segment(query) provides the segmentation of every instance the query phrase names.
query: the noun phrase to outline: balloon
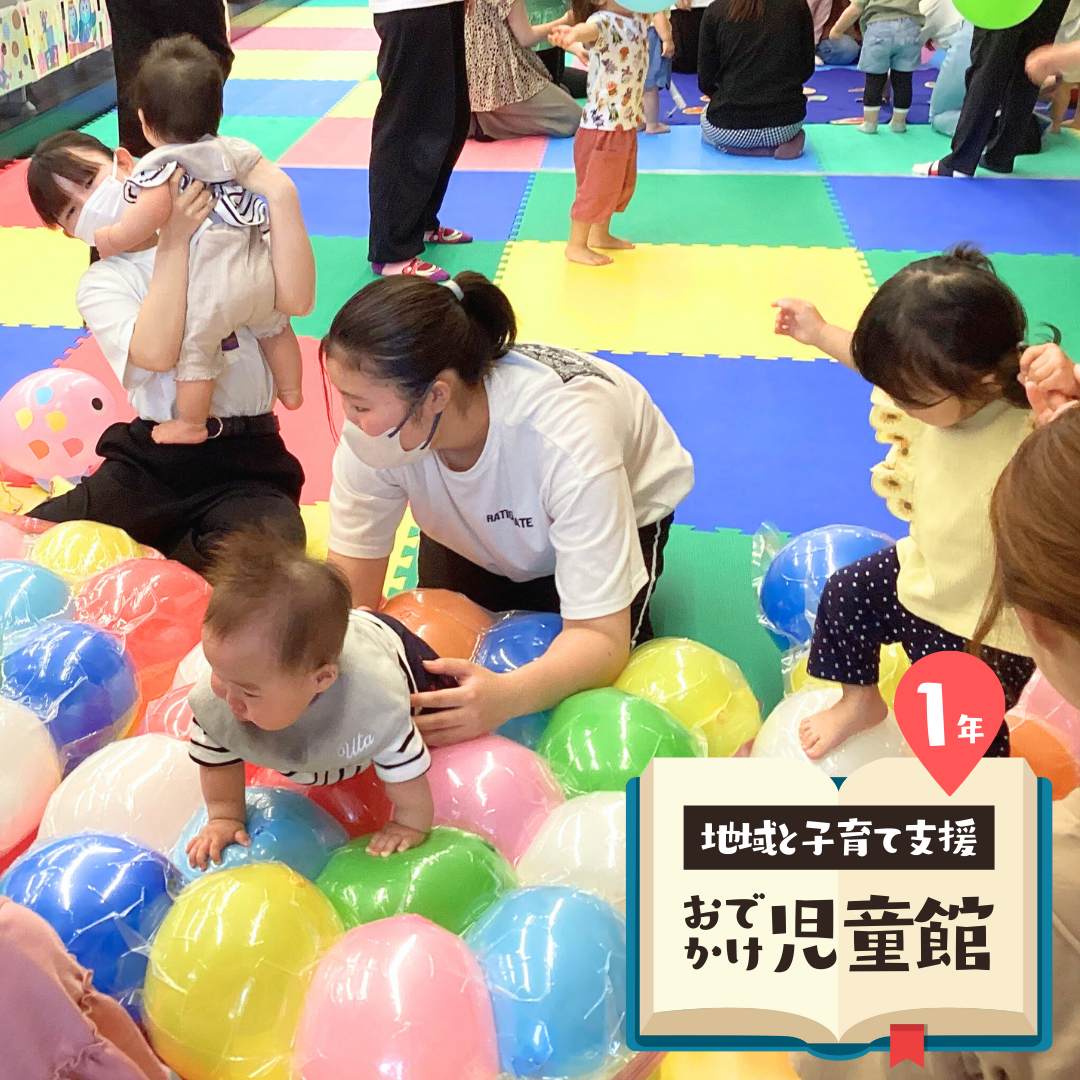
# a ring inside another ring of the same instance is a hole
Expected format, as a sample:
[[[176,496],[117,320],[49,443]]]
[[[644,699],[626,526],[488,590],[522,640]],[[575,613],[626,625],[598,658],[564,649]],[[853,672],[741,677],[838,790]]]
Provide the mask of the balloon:
[[[617,688],[649,699],[662,706],[688,728],[700,730],[708,744],[710,757],[731,757],[741,746],[755,737],[761,725],[760,709],[756,698],[737,664],[713,649],[685,638],[660,638],[642,645],[633,652],[626,668],[615,684]]]
[[[1040,6],[1041,0],[957,0],[955,6],[962,17],[970,22],[976,27],[986,29],[1002,29],[1014,26],[1031,16]]]
[[[884,534],[857,526],[831,525],[808,532],[794,538],[776,554],[766,570],[761,586],[760,601],[765,625],[799,645],[809,641],[821,594],[828,577],[838,569],[893,544],[893,540]]]
[[[41,839],[74,834],[88,829],[132,837],[168,856],[185,824],[203,803],[198,766],[189,757],[187,745],[163,735],[150,734],[134,737],[109,745],[87,759],[66,777],[49,800],[40,826]]]
[[[1048,726],[1056,730],[1064,739],[1073,758],[1080,759],[1080,710],[1066,702],[1041,673],[1038,669],[1021,694],[1016,709],[1039,718]]]
[[[281,864],[251,864],[207,876],[183,890],[161,926],[152,945],[144,995],[145,1024],[155,1050],[168,1066],[188,1080],[291,1080],[291,1054],[305,995],[319,958],[343,932],[339,918],[315,886]]]
[[[0,793],[0,856],[12,850],[38,826],[50,797],[60,783],[61,777],[60,763],[53,741],[41,720],[26,708],[14,702],[0,698]]]
[[[121,638],[135,666],[143,700],[151,701],[168,691],[180,662],[201,640],[202,622],[210,596],[210,586],[201,576],[179,563],[166,560],[135,559],[116,564],[86,581],[75,600],[79,619],[115,633]]]
[[[627,3],[621,5],[632,11],[645,14],[654,14],[658,12],[668,10],[670,4],[663,3],[661,0],[627,0]]]
[[[553,810],[518,863],[517,870],[521,885],[567,885],[599,896],[625,914],[626,882],[626,797],[624,792],[601,791],[572,799]]]
[[[298,1080],[385,1080],[392,1077],[404,1080],[495,1080],[498,1074],[498,1055],[491,1001],[478,963],[462,940],[418,915],[402,915],[352,929],[330,949],[319,964],[306,999],[293,1059]]]
[[[664,709],[649,700],[612,688],[577,693],[556,709],[537,750],[550,764],[566,795],[571,797],[593,791],[624,791],[628,779],[640,776],[653,757],[702,757],[706,755],[704,739],[699,733],[688,730]]]
[[[1026,759],[1035,775],[1051,779],[1054,800],[1062,799],[1080,785],[1080,765],[1070,751],[1067,738],[1058,730],[1029,712],[1016,708],[1005,715],[1010,732],[1010,757]]]
[[[72,622],[44,623],[2,660],[0,694],[27,706],[45,722],[68,770],[102,747],[126,733],[131,728],[140,702],[133,664],[116,637],[98,628]]]
[[[409,913],[422,915],[453,933],[462,933],[500,896],[517,885],[511,866],[492,846],[475,835],[447,827],[435,827],[421,845],[386,857],[366,853],[368,837],[359,837],[333,853],[316,884],[329,899],[348,928],[391,916]]]
[[[202,677],[210,672],[210,667],[205,657],[200,642],[179,662],[172,684],[173,689],[186,686],[190,687],[199,682]]]
[[[95,989],[117,998],[136,1015],[146,970],[148,946],[182,885],[175,868],[163,855],[127,838],[90,831],[42,843],[22,857],[0,881],[0,893],[38,913],[57,931],[64,945],[83,966],[93,971]]]
[[[893,707],[897,688],[902,677],[912,665],[901,644],[881,645],[880,654],[878,687],[889,709]],[[808,654],[804,654],[797,661],[789,676],[791,693],[806,689],[835,689],[839,684],[809,676],[807,668],[808,662]]]
[[[479,638],[491,623],[491,616],[483,609],[463,595],[448,590],[436,589],[419,589],[402,592],[384,602],[381,612],[399,621],[424,641],[440,656],[471,659]]]
[[[802,720],[830,707],[839,701],[842,693],[837,687],[823,690],[810,689],[796,693],[782,700],[768,717],[754,743],[751,757],[810,760],[800,746],[799,729]],[[891,713],[882,723],[852,736],[830,753],[811,763],[830,776],[845,777],[864,764],[881,758],[914,756]]]
[[[89,577],[119,562],[142,557],[142,549],[130,536],[118,528],[89,521],[70,521],[55,526],[33,543],[30,556],[32,560],[56,572],[76,588]]]
[[[346,843],[348,838],[343,828],[323,809],[296,792],[274,787],[248,787],[245,792],[247,815],[247,829],[251,842],[250,846],[232,844],[223,853],[220,865],[209,861],[206,873],[229,869],[252,862],[281,862],[309,880],[314,880],[323,869],[332,851]],[[203,871],[190,865],[186,852],[187,845],[207,824],[208,814],[205,806],[196,812],[181,833],[173,849],[172,858],[185,881],[193,881],[205,875]]]
[[[31,631],[44,622],[70,617],[71,597],[67,583],[58,575],[34,563],[20,560],[2,560],[0,564],[0,652],[8,652]]]
[[[279,787],[298,792],[325,810],[342,825],[350,838],[365,836],[378,831],[389,821],[393,808],[383,783],[376,775],[374,768],[368,768],[349,779],[328,785],[301,785],[269,768],[261,767],[253,770],[249,779],[250,785]]]
[[[626,928],[624,919],[610,905],[582,891],[555,885],[516,890],[495,903],[466,936],[467,943],[476,955],[492,995],[502,1070],[538,1080],[584,1077],[618,1056],[624,1037],[626,997]]]
[[[62,477],[73,483],[87,474],[101,462],[94,448],[105,429],[117,420],[116,402],[107,387],[97,379],[81,371],[64,368],[49,368],[20,379],[0,400],[0,459],[9,467],[44,482],[45,489],[54,477]]]
[[[26,534],[20,531],[6,521],[0,520],[0,558],[7,560],[22,560],[28,557],[31,543]]]
[[[134,734],[160,733],[181,741],[188,741],[193,717],[188,701],[188,696],[192,687],[186,686],[171,690],[150,703]]]
[[[435,824],[456,826],[486,838],[513,864],[517,861],[552,810],[564,801],[563,794],[547,763],[532,751],[497,734],[431,750],[432,765],[427,775],[434,801]]]

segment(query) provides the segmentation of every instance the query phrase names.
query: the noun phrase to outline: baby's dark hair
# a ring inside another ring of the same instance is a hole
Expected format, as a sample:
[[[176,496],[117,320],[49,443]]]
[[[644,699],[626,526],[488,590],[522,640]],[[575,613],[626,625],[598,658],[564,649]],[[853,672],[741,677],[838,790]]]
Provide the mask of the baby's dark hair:
[[[218,638],[268,629],[277,640],[279,666],[290,672],[309,672],[339,660],[349,623],[351,593],[346,579],[334,566],[315,560],[268,529],[247,528],[228,535],[217,547],[208,577],[213,587],[203,626]]]
[[[184,34],[154,42],[141,63],[130,88],[130,99],[134,108],[141,110],[146,124],[160,138],[171,143],[193,143],[207,135],[216,135],[223,111],[223,89],[225,76],[219,58],[193,35]]]
[[[1016,295],[997,275],[990,260],[974,246],[961,245],[943,254],[914,262],[888,279],[873,297],[861,316],[852,340],[852,357],[859,372],[869,381],[883,390],[901,406],[925,407],[953,394],[966,402],[988,402],[999,395],[1018,408],[1030,407],[1017,375],[1028,320]]]
[[[59,228],[59,215],[72,199],[58,184],[57,178],[65,179],[84,187],[93,181],[101,167],[102,160],[111,161],[114,155],[108,147],[95,137],[79,131],[67,130],[55,133],[39,143],[30,160],[27,175],[28,194],[36,212],[46,227]]]

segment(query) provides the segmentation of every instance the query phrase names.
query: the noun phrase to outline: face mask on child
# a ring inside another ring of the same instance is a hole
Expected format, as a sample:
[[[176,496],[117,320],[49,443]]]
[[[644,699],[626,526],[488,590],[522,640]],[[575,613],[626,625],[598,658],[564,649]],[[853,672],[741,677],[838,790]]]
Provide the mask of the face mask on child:
[[[392,469],[414,464],[426,457],[432,452],[431,446],[442,416],[441,412],[436,415],[426,440],[419,446],[411,450],[403,449],[400,440],[400,432],[416,410],[410,409],[400,423],[390,431],[376,436],[366,435],[358,425],[351,425],[346,436],[349,446],[362,463],[374,469]],[[425,400],[434,382],[426,389],[423,400]]]
[[[94,247],[95,235],[98,229],[114,224],[122,217],[125,209],[124,192],[125,181],[117,175],[118,161],[114,158],[110,175],[104,178],[86,199],[73,231],[74,236]]]

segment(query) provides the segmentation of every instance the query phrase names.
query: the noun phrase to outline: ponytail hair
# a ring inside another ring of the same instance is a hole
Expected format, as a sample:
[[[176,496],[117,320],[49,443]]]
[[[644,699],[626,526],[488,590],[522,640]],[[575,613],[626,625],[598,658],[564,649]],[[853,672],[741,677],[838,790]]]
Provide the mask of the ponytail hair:
[[[418,403],[441,373],[452,369],[466,386],[481,385],[502,357],[513,347],[516,337],[516,317],[506,294],[481,274],[465,270],[454,278],[462,299],[450,288],[421,278],[402,275],[379,278],[359,291],[340,309],[320,346],[320,359],[330,356],[347,367],[393,385],[408,404]]]
[[[732,22],[741,22],[762,21],[765,11],[765,0],[728,0],[727,11],[727,19]]]

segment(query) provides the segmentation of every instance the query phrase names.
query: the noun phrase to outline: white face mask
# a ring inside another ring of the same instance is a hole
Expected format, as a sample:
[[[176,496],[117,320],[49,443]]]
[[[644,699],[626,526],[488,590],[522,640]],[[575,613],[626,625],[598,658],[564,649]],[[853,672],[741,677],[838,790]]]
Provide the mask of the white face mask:
[[[414,464],[433,453],[431,446],[442,416],[441,412],[436,415],[427,438],[422,444],[411,450],[403,449],[400,440],[401,430],[416,410],[411,408],[399,425],[390,431],[376,436],[367,435],[359,426],[352,423],[345,424],[344,437],[349,447],[361,462],[373,469],[394,469]],[[430,391],[430,386],[423,399]]]
[[[94,247],[96,230],[112,225],[119,221],[125,211],[124,189],[125,181],[117,175],[118,162],[114,157],[111,175],[102,180],[85,201],[73,231],[74,236]]]

